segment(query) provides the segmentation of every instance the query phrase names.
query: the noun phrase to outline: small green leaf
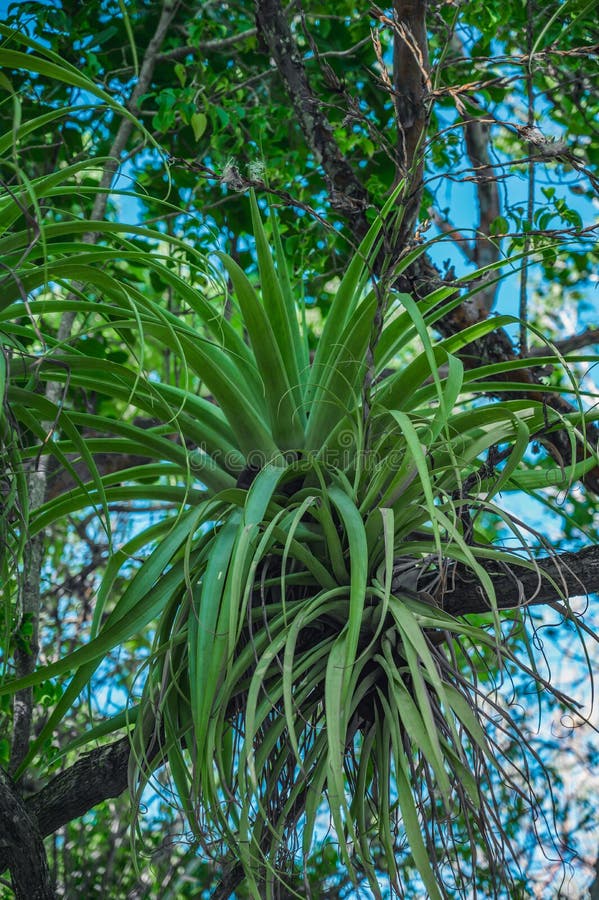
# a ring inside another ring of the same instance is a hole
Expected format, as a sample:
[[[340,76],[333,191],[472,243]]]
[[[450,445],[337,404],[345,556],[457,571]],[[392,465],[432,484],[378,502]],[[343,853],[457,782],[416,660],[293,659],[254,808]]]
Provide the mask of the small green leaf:
[[[490,233],[496,235],[502,234],[506,234],[509,230],[509,225],[505,217],[501,216],[497,216],[491,223],[490,228]]]
[[[196,112],[191,117],[190,123],[192,127],[196,141],[199,141],[204,133],[207,125],[207,118],[204,113]]]

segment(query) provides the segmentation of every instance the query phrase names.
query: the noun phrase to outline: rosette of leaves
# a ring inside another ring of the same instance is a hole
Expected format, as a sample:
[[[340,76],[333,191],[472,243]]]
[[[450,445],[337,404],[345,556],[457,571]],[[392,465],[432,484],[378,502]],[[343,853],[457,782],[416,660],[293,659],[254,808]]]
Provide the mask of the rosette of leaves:
[[[324,801],[347,870],[364,872],[376,897],[381,893],[374,859],[400,891],[402,857],[415,867],[429,896],[438,898],[457,854],[453,848],[468,834],[498,863],[504,857],[499,811],[484,790],[493,767],[522,794],[517,776],[485,736],[477,666],[468,659],[467,645],[494,656],[499,667],[513,658],[505,644],[492,581],[483,562],[511,563],[510,553],[491,545],[475,519],[486,510],[496,513],[519,538],[518,528],[492,502],[498,491],[535,477],[518,473],[532,434],[549,427],[575,429],[577,417],[553,419],[542,401],[486,402],[481,394],[501,365],[466,374],[456,351],[505,320],[480,323],[455,337],[433,344],[427,330],[456,301],[445,288],[419,303],[388,289],[389,281],[372,279],[370,266],[396,197],[392,197],[351,261],[338,287],[314,354],[310,355],[272,215],[273,258],[256,201],[251,197],[260,291],[232,259],[220,253],[248,339],[240,345],[224,318],[206,322],[218,336],[214,343],[195,342],[197,369],[219,407],[227,445],[207,452],[219,474],[237,478],[234,487],[209,486],[209,496],[185,515],[169,534],[177,550],[161,546],[140,570],[131,588],[139,595],[152,565],[172,567],[152,583],[151,596],[160,598],[161,610],[134,736],[130,778],[140,794],[158,759],[168,758],[177,793],[197,837],[207,850],[236,860],[233,869],[255,897],[272,896],[297,858],[307,859]],[[444,599],[458,571],[477,581],[488,605],[492,628],[457,619],[443,611]],[[406,366],[395,363],[417,339],[422,347]],[[422,251],[418,249],[391,269],[390,281]],[[487,452],[502,447],[499,471],[488,465]],[[434,855],[442,834],[449,848],[444,859]],[[509,716],[496,705],[493,711],[509,729]]]
[[[273,215],[268,239],[255,197],[251,197],[259,289],[230,257],[218,254],[233,291],[231,316],[220,311],[209,288],[201,292],[172,265],[172,259],[140,242],[157,239],[155,231],[110,223],[55,219],[35,201],[72,189],[65,171],[5,194],[0,209],[6,228],[0,251],[9,264],[0,305],[0,324],[12,359],[6,392],[21,436],[23,460],[52,453],[77,485],[28,514],[29,535],[70,512],[93,508],[109,531],[111,502],[174,499],[180,511],[155,523],[112,554],[97,596],[92,639],[65,658],[3,688],[4,692],[74,673],[25,761],[30,763],[109,652],[143,630],[153,632],[152,655],[140,668],[146,682],[134,706],[92,729],[72,747],[132,725],[131,784],[137,801],[156,767],[166,762],[196,839],[211,853],[231,861],[231,884],[243,879],[253,897],[273,896],[299,858],[307,858],[324,804],[348,871],[364,873],[377,897],[381,867],[400,891],[403,864],[416,869],[428,896],[442,897],[447,876],[465,892],[478,846],[497,865],[498,881],[509,880],[509,845],[490,785],[494,771],[525,796],[519,774],[484,731],[485,717],[510,730],[509,713],[487,698],[479,682],[478,660],[486,656],[531,673],[523,628],[516,633],[523,661],[505,640],[487,562],[509,565],[517,557],[491,542],[480,521],[490,511],[524,544],[518,527],[493,501],[500,490],[543,486],[548,474],[523,471],[531,434],[583,427],[581,416],[557,416],[540,400],[485,400],[497,377],[508,392],[511,362],[466,372],[457,353],[468,343],[511,320],[500,316],[433,344],[428,329],[463,297],[444,287],[417,303],[391,286],[422,248],[389,265],[385,278],[372,278],[371,261],[383,251],[384,229],[394,228],[398,190],[372,226],[341,279],[313,353],[309,349],[305,310],[291,286]],[[481,624],[451,616],[442,607],[458,572],[477,581],[490,613]],[[150,377],[143,363],[153,348],[168,349],[181,363],[184,385]],[[114,398],[122,418],[87,413],[77,392],[94,390]],[[137,452],[146,461],[127,470],[100,474],[95,454]],[[77,338],[58,342],[48,322],[68,310],[80,318]],[[126,348],[125,358],[86,352],[85,336],[102,335]],[[154,285],[167,285],[189,316],[166,310]],[[121,566],[146,554],[123,590],[116,587]],[[32,245],[26,215],[28,197],[44,240]],[[555,482],[580,475],[590,460],[556,473]],[[45,382],[64,386],[60,404],[39,389]],[[469,873],[458,848],[465,840],[473,846]],[[125,413],[131,409],[153,418],[143,429]],[[170,254],[194,255],[170,237]],[[85,479],[72,462],[75,453],[88,465]],[[95,247],[82,238],[91,230],[103,236]],[[489,465],[488,454],[499,448],[501,467]]]

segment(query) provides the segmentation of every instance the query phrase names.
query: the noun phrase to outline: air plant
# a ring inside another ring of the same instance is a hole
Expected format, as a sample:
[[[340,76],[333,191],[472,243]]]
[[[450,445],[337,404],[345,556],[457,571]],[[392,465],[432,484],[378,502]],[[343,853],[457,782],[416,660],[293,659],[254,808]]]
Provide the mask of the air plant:
[[[424,249],[420,246],[372,274],[373,262],[385,254],[385,233],[396,225],[398,187],[354,254],[340,282],[312,354],[303,308],[290,279],[274,213],[268,237],[255,196],[250,196],[259,289],[229,255],[219,254],[219,266],[232,284],[232,318],[219,311],[211,274],[203,292],[173,268],[167,254],[145,249],[131,237],[156,240],[151,230],[112,223],[37,219],[43,239],[34,246],[21,219],[25,206],[65,190],[74,168],[26,185],[0,201],[8,230],[0,240],[0,253],[10,263],[0,306],[0,323],[11,362],[6,380],[12,428],[20,428],[22,458],[51,453],[72,473],[75,487],[25,515],[29,535],[76,510],[95,508],[108,531],[112,501],[175,500],[179,509],[134,537],[111,555],[97,596],[92,637],[66,658],[3,686],[5,692],[74,672],[24,764],[33,759],[109,652],[145,629],[153,635],[152,655],[140,664],[141,694],[127,710],[92,729],[72,747],[127,726],[131,734],[130,778],[135,804],[158,765],[166,763],[196,839],[209,853],[225,858],[255,898],[272,897],[298,860],[307,860],[324,802],[347,871],[365,873],[375,897],[381,896],[378,866],[383,858],[390,883],[400,891],[403,859],[416,870],[429,897],[443,897],[447,871],[461,884],[459,844],[466,841],[490,858],[507,881],[510,849],[494,794],[485,787],[497,776],[532,803],[519,772],[488,732],[512,727],[509,710],[494,701],[479,671],[483,657],[535,676],[523,627],[516,648],[506,638],[488,566],[534,568],[520,527],[496,501],[500,491],[544,487],[548,471],[531,472],[524,458],[532,435],[567,429],[576,443],[584,414],[557,415],[540,398],[496,401],[488,396],[498,377],[506,394],[512,362],[465,371],[459,352],[465,345],[509,321],[507,316],[481,322],[444,341],[430,338],[436,322],[465,297],[447,286],[418,301],[394,288],[398,277]],[[138,363],[86,355],[84,344],[57,343],[46,323],[68,309],[91,334],[108,330],[137,355]],[[92,415],[68,399],[75,390],[103,391],[124,409],[152,417],[152,427],[141,427],[131,419]],[[182,387],[147,376],[142,357],[149,346],[170,349],[185,375]],[[489,614],[475,619],[450,614],[445,607],[463,579],[476,580]],[[147,458],[143,465],[102,475],[95,454],[135,452]],[[152,293],[147,273],[157,273],[190,317],[170,313]],[[495,516],[517,541],[516,551],[490,542],[484,516]],[[553,482],[566,483],[595,463],[586,459],[562,470],[556,463]],[[114,586],[124,563],[146,554],[121,591]],[[59,406],[36,388],[41,381],[65,387]],[[82,456],[90,474],[84,480],[73,466],[73,453]],[[90,229],[103,235],[95,248],[81,239]],[[190,249],[169,237],[173,253]],[[122,278],[125,265],[144,276]],[[39,350],[21,353],[23,339]]]

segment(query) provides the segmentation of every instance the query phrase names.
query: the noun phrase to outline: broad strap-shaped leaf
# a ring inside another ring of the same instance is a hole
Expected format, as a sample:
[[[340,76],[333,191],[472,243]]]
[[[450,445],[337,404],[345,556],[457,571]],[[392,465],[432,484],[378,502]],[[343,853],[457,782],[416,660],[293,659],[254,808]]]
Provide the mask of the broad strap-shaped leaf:
[[[304,441],[304,430],[302,420],[305,414],[302,410],[299,391],[299,375],[292,373],[296,380],[295,385],[291,385],[283,354],[289,352],[283,343],[279,346],[281,335],[275,336],[275,327],[284,328],[283,324],[269,321],[269,317],[247,277],[235,261],[223,254],[218,255],[230,275],[252,345],[258,371],[263,385],[264,403],[269,413],[270,427],[275,441],[281,449],[301,449]]]
[[[365,286],[372,273],[372,260],[376,244],[382,229],[385,225],[404,186],[403,180],[395,188],[386,202],[379,216],[377,216],[352,258],[337,290],[326,319],[314,358],[311,374],[307,387],[306,400],[310,404],[324,373],[331,368],[331,354],[334,354],[340,337],[354,313]]]
[[[302,343],[297,318],[297,311],[292,294],[284,257],[279,256],[279,273],[275,268],[263,223],[254,192],[250,190],[250,204],[260,278],[262,299],[267,317],[273,331],[281,357],[287,372],[288,381],[298,408],[303,398],[301,389],[300,362],[302,351]],[[275,216],[271,216],[273,227],[275,242],[279,239]]]
[[[338,335],[337,342],[329,348],[326,361],[323,361],[318,380],[314,385],[312,399],[307,405],[309,414],[305,445],[307,450],[316,452],[324,446],[328,437],[345,417],[353,412],[361,399],[366,350],[370,339],[377,302],[376,294],[372,291],[361,303],[350,318],[343,332]],[[313,369],[318,365],[315,358]]]

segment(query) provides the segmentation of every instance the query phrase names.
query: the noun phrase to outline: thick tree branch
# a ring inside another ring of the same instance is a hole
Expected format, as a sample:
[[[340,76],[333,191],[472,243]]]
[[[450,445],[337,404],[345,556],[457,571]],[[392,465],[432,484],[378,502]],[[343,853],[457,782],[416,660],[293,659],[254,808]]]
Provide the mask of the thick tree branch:
[[[41,596],[40,587],[40,574],[42,570],[44,545],[43,534],[28,537],[24,550],[22,579],[19,593],[20,605],[16,645],[14,656],[15,678],[24,677],[34,671],[37,662],[39,650],[39,627]],[[30,686],[19,691],[13,697],[13,715],[9,771],[12,776],[21,764],[28,750],[33,717],[33,690]],[[39,458],[37,468],[29,473],[28,482],[30,507],[36,510],[44,501],[47,472],[47,459]],[[28,629],[29,639],[24,638]]]
[[[120,796],[127,787],[128,764],[131,745],[129,738],[125,737],[108,745],[96,749],[82,756],[74,765],[57,775],[41,790],[26,800],[27,811],[37,820],[40,833],[44,836],[51,834],[68,822],[81,816],[102,801]]]
[[[537,572],[517,565],[499,568],[496,563],[487,565],[483,564],[492,577],[498,608],[506,610],[528,605],[541,605],[565,598],[599,592],[599,546],[592,546],[577,552],[565,552],[536,561]],[[481,592],[479,585],[474,581],[467,581],[463,576],[457,578],[454,587],[445,594],[443,605],[445,610],[454,615],[489,612],[490,608],[488,600]]]
[[[364,211],[370,204],[368,193],[337,145],[332,128],[324,113],[321,99],[314,93],[308,79],[304,64],[279,0],[256,0],[256,20],[259,33],[274,60],[288,93],[301,129],[317,163],[322,166],[332,207],[344,214],[355,216],[357,211]]]
[[[16,900],[54,900],[55,894],[52,888],[49,869],[41,834],[35,818],[23,802],[9,777],[0,768],[0,857],[3,863],[2,870],[9,867]]]
[[[479,208],[479,222],[477,238],[474,247],[474,260],[479,267],[487,266],[497,261],[499,257],[499,241],[491,237],[491,225],[500,213],[498,185],[489,154],[489,125],[484,119],[469,117],[464,124],[464,133],[467,152],[473,168]],[[497,284],[483,290],[482,297],[485,308],[490,311],[494,303]]]
[[[428,40],[426,21],[426,0],[394,0],[392,25],[394,38],[393,51],[393,81],[400,167],[400,176],[407,179],[407,201],[399,237],[401,243],[407,242],[417,221],[422,197],[424,164],[423,142],[428,124],[430,84],[429,73]]]
[[[9,866],[14,879],[16,870],[20,865],[31,866],[39,859],[39,843],[43,852],[42,838],[51,834],[67,823],[81,816],[103,800],[120,796],[127,787],[128,765],[131,744],[129,738],[124,738],[84,755],[72,766],[57,775],[40,791],[23,801],[18,797],[6,776],[0,771],[2,793],[0,803],[0,873]],[[27,900],[34,897],[33,892],[20,895]],[[39,894],[40,900],[55,896],[50,894]],[[23,826],[15,830],[21,821]],[[15,816],[17,824],[12,824]]]
[[[394,0],[393,8],[394,14],[392,25],[394,38],[393,53],[393,76],[394,96],[398,130],[399,153],[404,176],[410,171],[419,155],[418,167],[421,174],[423,164],[422,155],[419,151],[428,120],[427,111],[427,101],[430,90],[428,48],[428,39],[426,25],[426,0]]]

